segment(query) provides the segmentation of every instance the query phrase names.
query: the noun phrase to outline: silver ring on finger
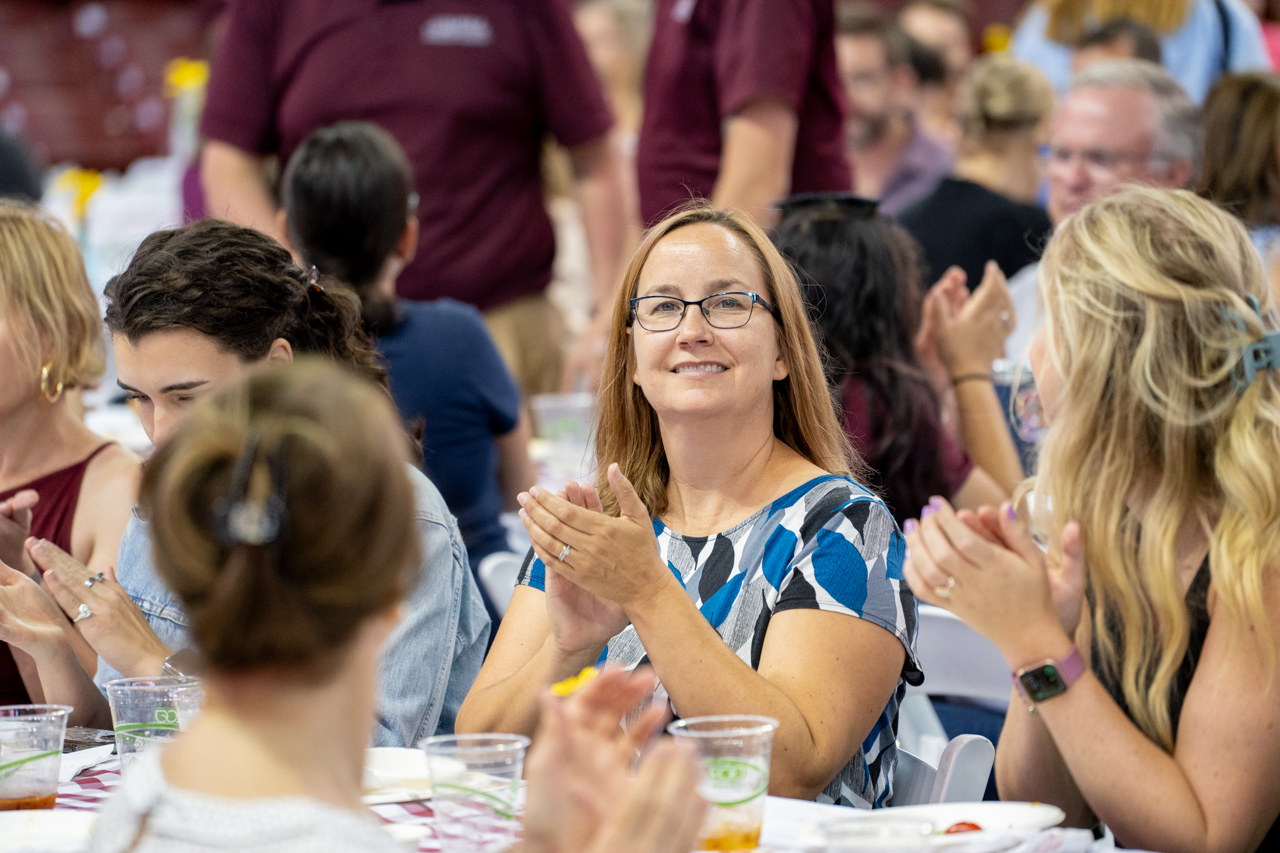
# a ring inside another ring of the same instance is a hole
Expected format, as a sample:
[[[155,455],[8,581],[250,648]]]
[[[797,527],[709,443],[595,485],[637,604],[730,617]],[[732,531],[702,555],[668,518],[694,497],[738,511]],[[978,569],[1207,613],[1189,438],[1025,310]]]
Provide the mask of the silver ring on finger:
[[[104,582],[105,578],[104,574],[100,572],[95,577],[91,577],[84,581],[84,586],[87,588],[92,588],[95,583]]]
[[[81,603],[76,616],[72,621],[75,623],[91,617],[92,613],[87,604]]]
[[[571,545],[565,544],[560,552],[558,557],[558,561],[562,563],[566,561],[566,559],[569,554],[571,550]]]
[[[934,594],[941,599],[950,599],[952,590],[956,585],[956,581],[953,576],[949,576],[945,585],[933,587]]]

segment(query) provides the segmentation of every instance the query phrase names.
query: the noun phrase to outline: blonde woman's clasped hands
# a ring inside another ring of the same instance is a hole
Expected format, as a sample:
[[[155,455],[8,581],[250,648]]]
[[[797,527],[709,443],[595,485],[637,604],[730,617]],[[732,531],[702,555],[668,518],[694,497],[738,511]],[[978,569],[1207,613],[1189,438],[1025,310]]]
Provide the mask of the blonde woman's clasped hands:
[[[908,549],[903,571],[913,591],[921,600],[953,612],[974,629],[991,640],[1014,669],[1031,662],[1022,658],[1054,654],[1046,649],[1064,647],[1073,639],[1080,622],[1083,602],[1083,553],[1078,524],[1070,523],[1064,529],[1058,558],[1038,548],[1026,523],[1020,519],[1012,504],[1007,503],[998,508],[984,507],[977,513],[955,510],[943,499],[934,497],[918,522],[909,519],[904,526]]]

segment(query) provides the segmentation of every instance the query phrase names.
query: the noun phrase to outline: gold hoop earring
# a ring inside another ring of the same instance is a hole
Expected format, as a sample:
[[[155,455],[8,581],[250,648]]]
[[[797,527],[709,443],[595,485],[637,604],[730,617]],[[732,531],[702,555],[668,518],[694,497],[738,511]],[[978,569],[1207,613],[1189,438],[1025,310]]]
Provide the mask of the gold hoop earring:
[[[49,387],[49,381],[52,373],[53,363],[51,362],[44,365],[41,370],[40,390],[42,394],[49,403],[56,403],[60,398],[64,389],[63,381],[58,381],[55,387],[51,394]]]

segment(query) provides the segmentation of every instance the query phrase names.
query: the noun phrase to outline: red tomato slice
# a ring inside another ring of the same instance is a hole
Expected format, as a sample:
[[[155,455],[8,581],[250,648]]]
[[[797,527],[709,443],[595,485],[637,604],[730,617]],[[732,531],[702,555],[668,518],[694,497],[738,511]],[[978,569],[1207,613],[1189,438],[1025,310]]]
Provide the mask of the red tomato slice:
[[[973,822],[962,821],[954,824],[946,829],[944,834],[950,834],[977,831],[981,831],[981,827]]]

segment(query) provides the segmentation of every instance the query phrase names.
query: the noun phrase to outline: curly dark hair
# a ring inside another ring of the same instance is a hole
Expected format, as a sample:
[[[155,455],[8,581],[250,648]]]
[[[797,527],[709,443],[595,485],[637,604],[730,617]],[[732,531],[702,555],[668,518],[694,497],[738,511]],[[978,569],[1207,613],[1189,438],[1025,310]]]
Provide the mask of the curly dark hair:
[[[288,250],[259,231],[208,218],[182,228],[155,232],[144,239],[125,270],[110,280],[106,288],[106,325],[112,334],[122,334],[135,344],[146,335],[172,328],[188,328],[213,338],[222,349],[247,362],[264,358],[275,339],[286,339],[296,353],[323,356],[344,364],[383,389],[388,389],[388,374],[361,325],[359,300],[347,289],[311,283],[309,274],[294,264]]]
[[[858,449],[872,468],[871,483],[878,488],[899,524],[916,514],[932,495],[949,495],[938,444],[941,417],[939,400],[916,356],[912,340],[921,312],[921,251],[914,238],[893,220],[835,203],[805,206],[785,216],[776,229],[775,244],[797,268],[801,291],[829,360],[826,366],[829,382],[841,392],[850,380],[860,381],[868,395],[871,446]]]

